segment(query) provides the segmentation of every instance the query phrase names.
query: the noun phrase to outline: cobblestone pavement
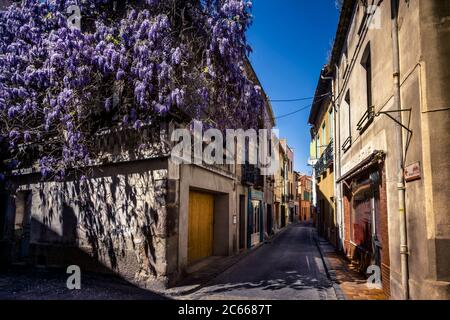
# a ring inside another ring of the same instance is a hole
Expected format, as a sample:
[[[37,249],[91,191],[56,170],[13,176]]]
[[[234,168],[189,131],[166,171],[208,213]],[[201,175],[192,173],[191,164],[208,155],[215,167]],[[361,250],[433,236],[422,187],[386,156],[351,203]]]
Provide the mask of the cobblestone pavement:
[[[4,270],[0,271],[0,300],[96,300],[131,300],[135,299],[144,300],[160,300],[167,299],[163,295],[139,288],[121,279],[111,276],[94,274],[83,272],[81,278],[81,290],[69,290],[66,286],[66,282],[69,275],[60,270],[52,270],[33,268],[21,268],[12,270]]]
[[[386,297],[381,289],[368,288],[366,278],[358,272],[355,266],[354,266],[331,246],[327,241],[321,239],[319,242],[329,272],[332,273],[332,279],[336,288],[337,285],[338,297],[349,300],[385,300]]]

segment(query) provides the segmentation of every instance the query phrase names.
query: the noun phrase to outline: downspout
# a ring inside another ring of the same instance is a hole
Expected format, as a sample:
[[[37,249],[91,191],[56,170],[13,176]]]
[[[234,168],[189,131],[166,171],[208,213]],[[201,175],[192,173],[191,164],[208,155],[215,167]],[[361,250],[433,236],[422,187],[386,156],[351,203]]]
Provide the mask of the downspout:
[[[337,138],[336,125],[336,116],[337,118],[336,110],[336,106],[334,98],[335,88],[336,83],[334,78],[332,84],[332,92],[331,97],[333,120],[333,152],[333,173],[334,171],[333,180],[333,190],[335,209],[334,211],[336,223],[336,231],[335,235],[336,245],[337,249],[340,249],[341,245],[340,244],[341,224],[340,213],[339,194],[337,185],[336,181],[338,172],[337,171],[338,164],[336,154],[336,142]]]
[[[402,127],[401,126],[402,121],[401,117],[400,66],[399,43],[398,14],[398,10],[399,4],[398,0],[391,0],[392,46],[393,44],[393,73],[394,95],[394,110],[397,110],[395,117],[399,124],[396,125],[397,178],[398,200],[398,205],[400,232],[400,247],[401,269],[401,276],[403,296],[405,300],[409,300],[409,281],[408,258],[407,228],[405,206],[405,185],[403,164],[404,164]]]
[[[339,94],[340,89],[339,85],[340,75],[338,66],[336,64],[335,69],[335,77],[333,89],[334,90],[333,95],[334,115],[334,127],[335,137],[334,141],[335,165],[335,185],[337,197],[336,201],[337,209],[337,215],[339,218],[339,227],[338,231],[339,243],[339,249],[343,250],[344,244],[344,233],[345,223],[343,215],[343,212],[342,197],[343,199],[341,183],[336,182],[341,176],[341,151],[340,144],[341,146],[340,131],[340,124],[339,103],[337,95]]]

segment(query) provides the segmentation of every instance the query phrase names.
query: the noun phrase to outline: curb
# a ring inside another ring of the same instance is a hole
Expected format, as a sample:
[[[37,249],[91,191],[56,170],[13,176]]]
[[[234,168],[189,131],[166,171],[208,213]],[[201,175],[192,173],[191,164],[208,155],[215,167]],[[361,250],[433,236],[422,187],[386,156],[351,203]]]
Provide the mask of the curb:
[[[324,265],[327,276],[330,280],[332,283],[333,288],[335,292],[336,296],[338,300],[347,300],[345,296],[345,295],[337,282],[337,278],[334,269],[331,268],[330,264],[327,259],[323,252],[318,240],[317,231],[315,231],[314,234],[314,238],[322,260]]]

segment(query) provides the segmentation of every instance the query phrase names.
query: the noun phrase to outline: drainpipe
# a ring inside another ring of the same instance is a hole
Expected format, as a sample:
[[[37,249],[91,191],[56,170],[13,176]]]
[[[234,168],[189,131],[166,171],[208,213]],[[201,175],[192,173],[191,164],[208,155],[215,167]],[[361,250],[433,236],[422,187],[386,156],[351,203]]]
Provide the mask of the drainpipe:
[[[393,47],[393,72],[394,94],[394,109],[398,110],[395,117],[398,122],[396,126],[396,134],[397,170],[398,205],[400,232],[400,247],[401,269],[402,286],[403,294],[405,300],[409,300],[409,280],[408,257],[407,231],[405,205],[405,189],[404,170],[403,165],[404,161],[403,150],[403,140],[401,122],[401,105],[400,82],[400,67],[399,44],[398,15],[398,0],[391,0],[392,43]]]
[[[335,166],[335,192],[337,196],[336,199],[336,213],[339,218],[339,227],[338,231],[339,245],[339,249],[343,250],[344,244],[344,233],[345,223],[343,215],[343,211],[342,200],[343,197],[342,192],[341,183],[337,183],[337,179],[341,178],[341,167],[340,128],[340,123],[339,104],[338,97],[340,90],[339,84],[340,76],[339,69],[337,65],[335,65],[335,76],[333,90],[333,99],[334,115],[333,119],[334,123],[334,130],[335,136],[334,140]]]

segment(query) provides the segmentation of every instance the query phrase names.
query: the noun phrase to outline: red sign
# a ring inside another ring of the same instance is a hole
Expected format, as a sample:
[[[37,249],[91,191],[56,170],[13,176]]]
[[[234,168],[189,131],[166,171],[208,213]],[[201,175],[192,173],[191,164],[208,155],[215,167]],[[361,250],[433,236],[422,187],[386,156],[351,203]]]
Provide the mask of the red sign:
[[[420,162],[416,162],[406,166],[405,171],[405,178],[406,182],[409,182],[421,179],[421,173]]]

